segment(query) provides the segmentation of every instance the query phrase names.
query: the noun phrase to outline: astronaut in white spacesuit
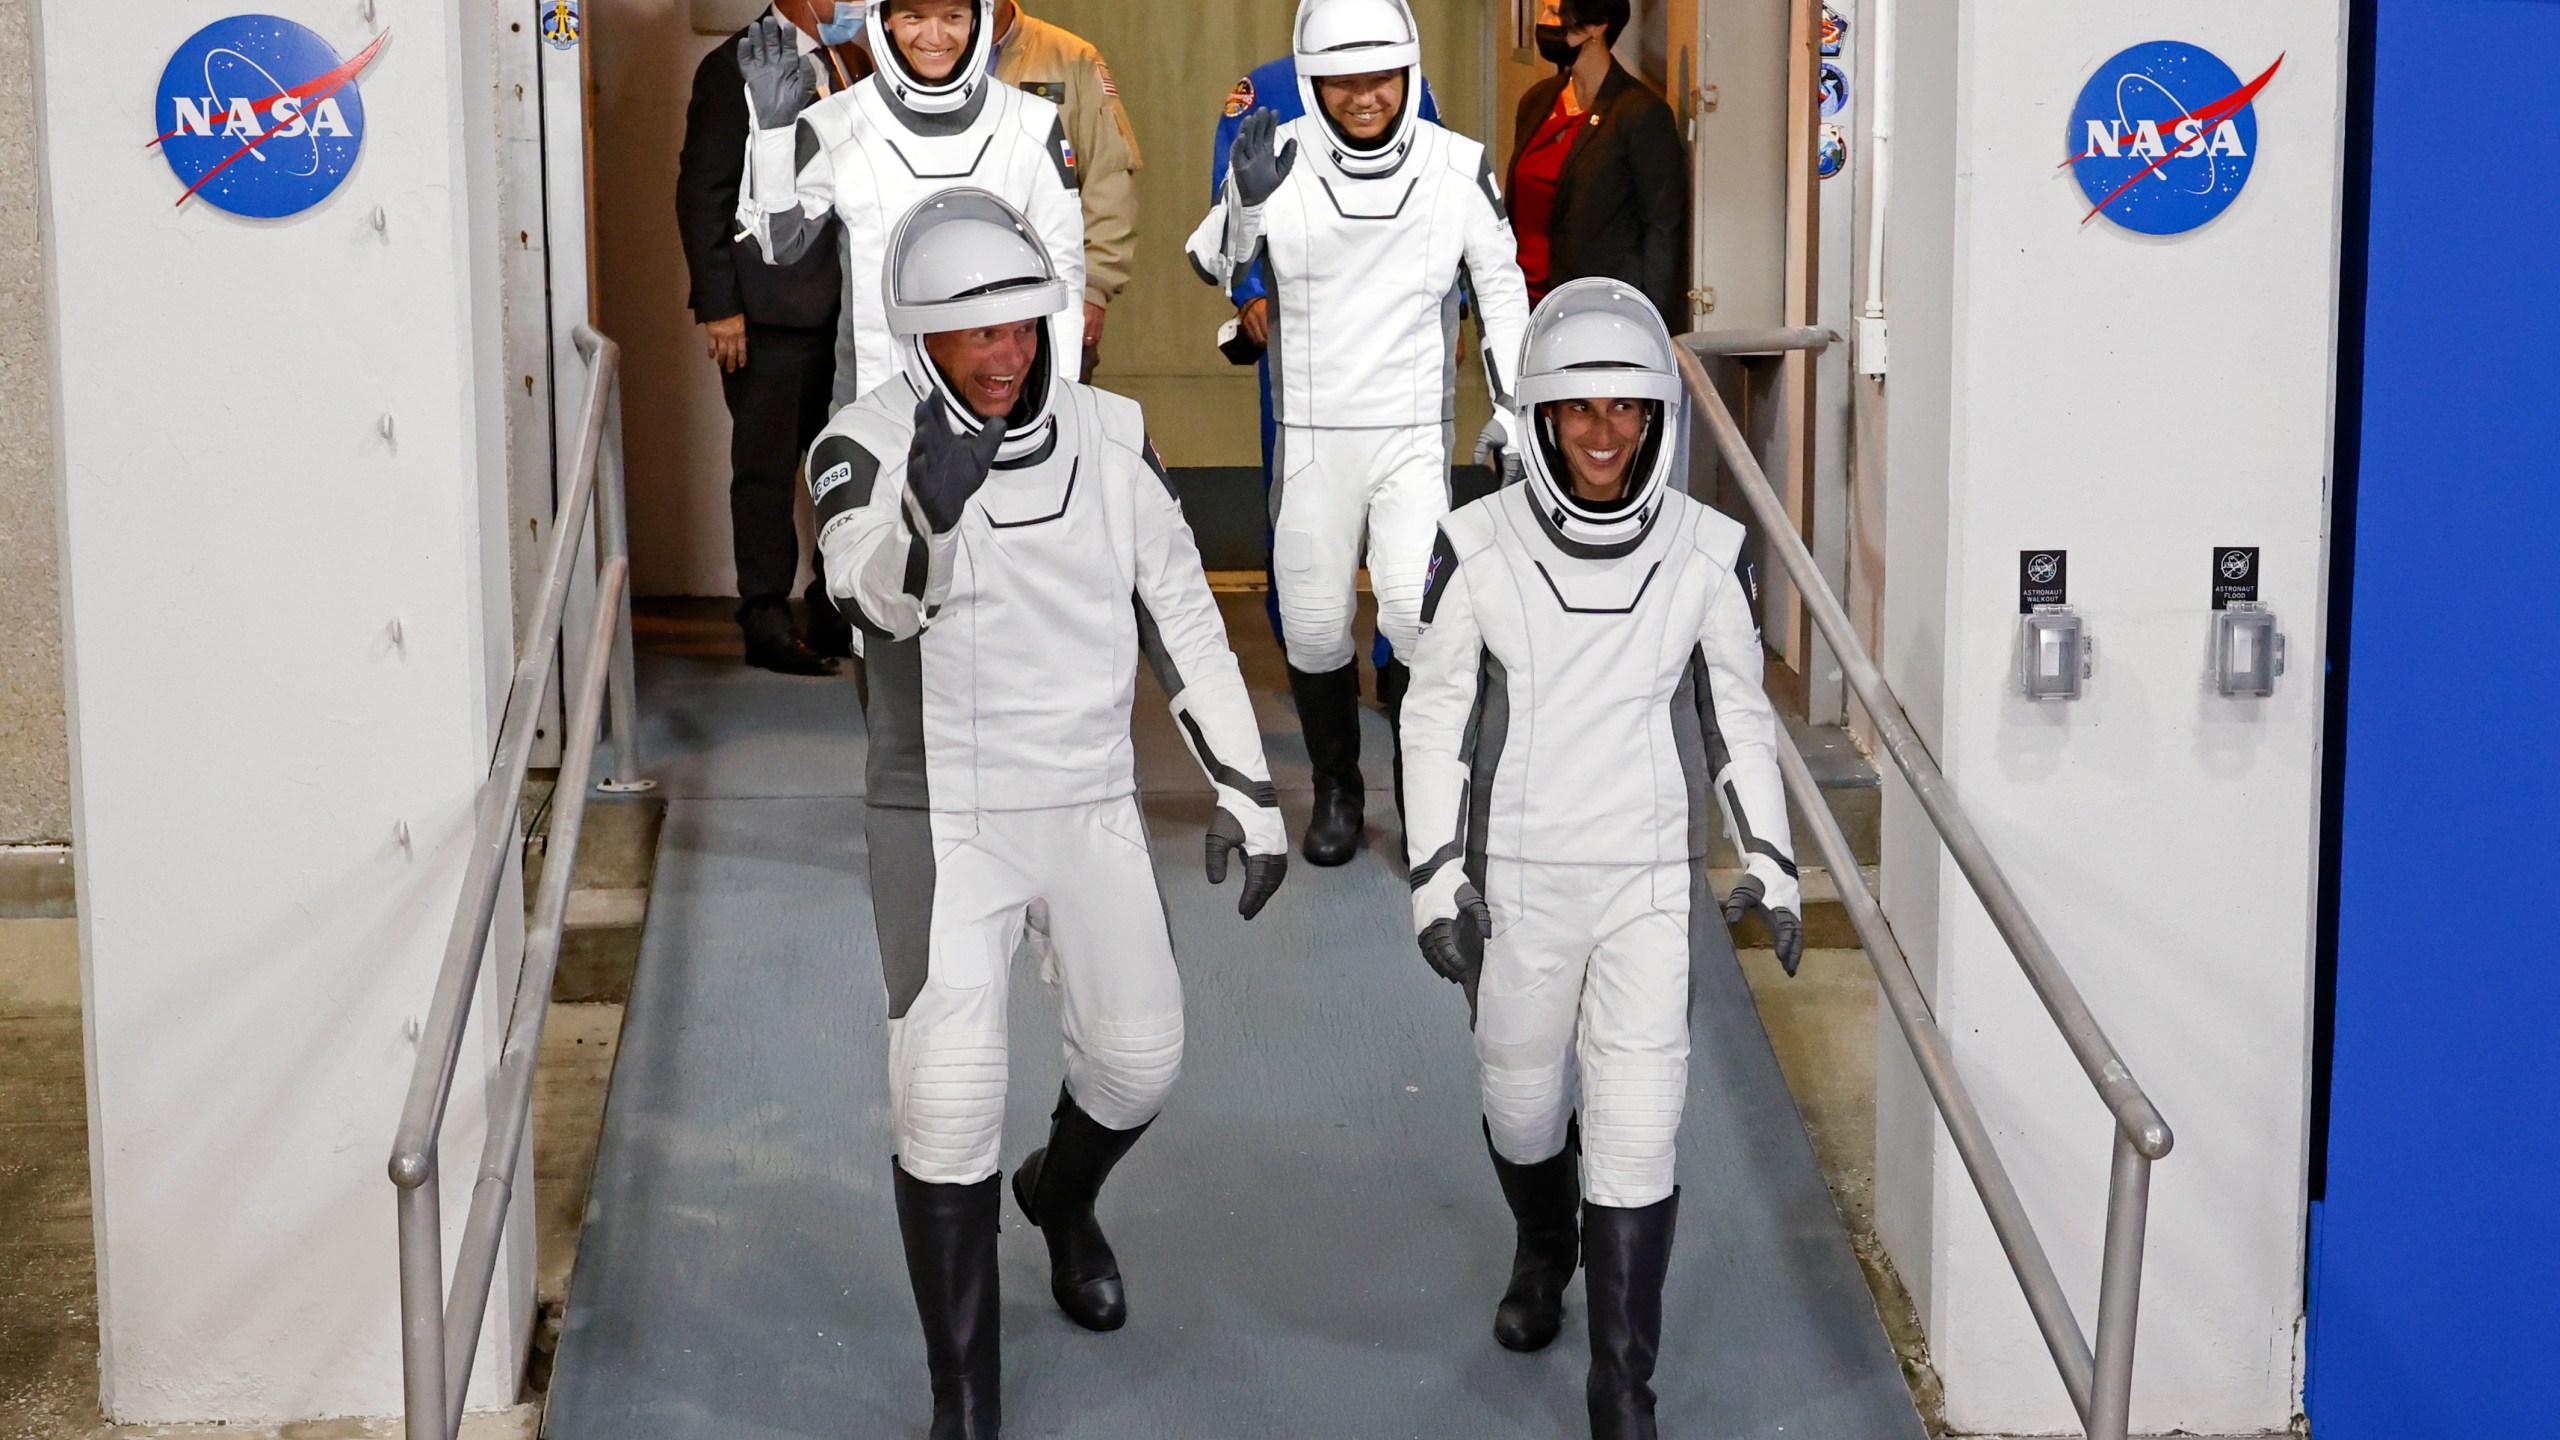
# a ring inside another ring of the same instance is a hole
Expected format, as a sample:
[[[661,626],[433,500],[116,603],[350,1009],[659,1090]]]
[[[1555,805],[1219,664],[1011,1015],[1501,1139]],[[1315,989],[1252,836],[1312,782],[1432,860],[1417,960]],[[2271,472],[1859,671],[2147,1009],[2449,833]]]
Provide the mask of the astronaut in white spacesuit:
[[[903,359],[882,310],[880,278],[891,233],[907,212],[926,197],[960,185],[990,190],[1028,217],[1073,292],[1083,294],[1083,221],[1075,158],[1056,104],[999,81],[991,74],[996,0],[868,0],[866,31],[878,71],[820,101],[790,27],[776,15],[760,20],[740,42],[740,59],[754,124],[737,222],[770,262],[788,262],[814,244],[831,215],[841,221],[845,288],[839,321],[833,406],[839,409],[899,372]],[[1058,342],[1081,354],[1081,307],[1052,321]]]
[[[1399,656],[1411,655],[1433,527],[1447,510],[1457,324],[1462,297],[1474,304],[1496,416],[1493,439],[1507,435],[1512,373],[1529,308],[1508,219],[1482,145],[1420,118],[1421,52],[1415,21],[1404,0],[1300,0],[1293,49],[1306,113],[1282,125],[1270,111],[1249,117],[1234,144],[1226,191],[1188,244],[1195,270],[1222,289],[1258,270],[1272,299],[1268,356],[1279,429],[1274,463],[1272,568],[1292,688],[1314,769],[1316,805],[1303,842],[1307,859],[1324,866],[1350,860],[1363,826],[1353,619],[1364,550],[1381,629]],[[1407,678],[1400,662],[1380,673],[1380,697],[1393,720]]]
[[[903,374],[834,416],[807,460],[828,594],[867,635],[867,849],[889,1007],[896,1202],[934,1383],[936,1440],[987,1440],[998,1426],[997,1179],[1008,1073],[1007,974],[1031,907],[1045,904],[1052,951],[1042,966],[1061,988],[1067,1076],[1048,1141],[1015,1171],[1013,1193],[1050,1248],[1053,1298],[1081,1326],[1115,1330],[1127,1316],[1119,1266],[1093,1215],[1102,1181],[1158,1113],[1179,1069],[1184,1035],[1182,993],[1136,795],[1130,720],[1137,663],[1148,660],[1217,799],[1204,857],[1212,884],[1241,858],[1240,914],[1252,919],[1284,878],[1288,845],[1249,700],[1194,543],[1134,402],[1074,382],[1080,336],[1063,343],[1048,322],[1081,300],[1020,214],[985,191],[951,190],[916,207],[891,239],[883,316],[905,350]]]
[[[1407,826],[1416,931],[1427,960],[1471,993],[1488,1147],[1519,1232],[1514,1268],[1494,1326],[1500,1344],[1535,1351],[1559,1333],[1563,1292],[1579,1261],[1586,1270],[1592,1354],[1586,1400],[1598,1440],[1654,1437],[1652,1375],[1677,1206],[1673,1154],[1686,1090],[1692,926],[1715,918],[1703,871],[1717,801],[1747,867],[1723,918],[1761,910],[1790,975],[1800,959],[1799,889],[1748,587],[1737,567],[1743,527],[1671,487],[1686,401],[1668,333],[1644,294],[1616,280],[1589,277],[1556,288],[1531,318],[1515,398],[1526,481],[1449,514],[1434,547],[1405,719]]]

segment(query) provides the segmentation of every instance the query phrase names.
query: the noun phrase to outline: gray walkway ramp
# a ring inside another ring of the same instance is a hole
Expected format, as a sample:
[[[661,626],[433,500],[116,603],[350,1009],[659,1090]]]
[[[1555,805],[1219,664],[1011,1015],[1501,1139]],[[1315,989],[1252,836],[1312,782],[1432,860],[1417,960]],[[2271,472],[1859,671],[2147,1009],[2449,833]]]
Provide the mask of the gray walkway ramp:
[[[1566,1333],[1546,1354],[1518,1357],[1493,1344],[1488,1326],[1509,1262],[1509,1227],[1483,1149],[1462,1001],[1413,954],[1402,879],[1375,852],[1336,872],[1299,867],[1265,916],[1248,927],[1197,869],[1206,795],[1195,782],[1151,791],[1147,808],[1189,996],[1190,1048],[1173,1104],[1106,1191],[1102,1215],[1121,1253],[1134,1316],[1106,1337],[1078,1331],[1048,1301],[1042,1243],[1008,1206],[1002,1249],[1009,1437],[1418,1437],[1476,1440],[1582,1435],[1580,1285]],[[864,864],[851,686],[746,675],[720,657],[659,652],[643,661],[654,757],[677,785],[551,1394],[548,1430],[558,1440],[921,1436],[930,1408],[891,1203],[881,995]],[[1702,943],[1695,999],[1696,1059],[1682,1146],[1682,1215],[1659,1375],[1666,1437],[1919,1437],[1922,1433],[1736,965],[1719,931]],[[1009,1163],[1039,1143],[1062,1070],[1052,998],[1024,963],[1016,978]],[[1277,757],[1296,750],[1270,656],[1251,659]],[[1146,721],[1151,775],[1171,738]],[[1268,636],[1240,605],[1234,634]]]

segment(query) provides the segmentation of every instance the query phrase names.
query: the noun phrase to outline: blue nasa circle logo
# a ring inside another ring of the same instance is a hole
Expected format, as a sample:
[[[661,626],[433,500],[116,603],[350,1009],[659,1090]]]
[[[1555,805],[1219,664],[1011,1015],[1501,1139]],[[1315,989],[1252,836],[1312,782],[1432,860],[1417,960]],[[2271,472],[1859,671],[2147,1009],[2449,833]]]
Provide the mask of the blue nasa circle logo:
[[[321,36],[294,21],[251,13],[218,20],[195,33],[172,55],[161,77],[154,113],[157,145],[184,189],[176,204],[195,197],[231,213],[258,219],[284,218],[307,210],[332,194],[350,174],[362,147],[366,115],[355,80],[388,40],[387,30],[352,59],[343,59]]]
[[[2091,206],[2083,224],[2102,214],[2120,226],[2143,234],[2174,235],[2197,229],[2222,215],[2238,197],[2252,173],[2259,147],[2254,102],[2282,64],[2282,54],[2254,80],[2244,84],[2234,70],[2211,52],[2182,41],[2156,41],[2128,48],[2102,64],[2083,86],[2066,134],[2066,159]]]

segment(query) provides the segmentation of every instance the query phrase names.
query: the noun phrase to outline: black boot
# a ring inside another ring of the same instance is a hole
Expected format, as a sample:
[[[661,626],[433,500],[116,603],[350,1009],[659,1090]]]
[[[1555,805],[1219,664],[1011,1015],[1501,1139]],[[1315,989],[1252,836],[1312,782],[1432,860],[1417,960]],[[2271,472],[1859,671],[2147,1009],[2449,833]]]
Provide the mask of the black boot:
[[[1565,1292],[1579,1261],[1578,1146],[1570,1129],[1566,1147],[1555,1156],[1529,1166],[1509,1162],[1493,1149],[1488,1124],[1487,1143],[1505,1200],[1516,1220],[1518,1236],[1510,1282],[1495,1316],[1494,1333],[1499,1343],[1513,1351],[1534,1352],[1550,1345],[1562,1326]]]
[[[814,651],[795,634],[789,607],[779,601],[743,607],[738,617],[744,635],[746,664],[783,674],[801,676],[830,676],[839,672],[836,662]]]
[[[996,1440],[1000,1432],[1000,1312],[997,1238],[1002,1185],[998,1176],[968,1186],[919,1181],[895,1167],[895,1194],[906,1258],[925,1339],[934,1400],[931,1440]]]
[[[852,624],[823,591],[821,586],[813,585],[807,601],[807,620],[805,642],[808,649],[821,657],[836,660],[848,660],[854,657]]]
[[[1592,1357],[1586,1393],[1594,1440],[1656,1440],[1655,1395],[1650,1385],[1659,1347],[1663,1290],[1676,1224],[1678,1197],[1677,1192],[1654,1205],[1631,1209],[1589,1203],[1583,1207],[1586,1284]]]
[[[1391,660],[1377,669],[1377,685],[1379,701],[1390,726],[1393,755],[1393,773],[1394,795],[1400,828],[1404,815],[1403,762],[1401,740],[1401,706],[1410,686],[1411,672],[1408,665],[1398,660]]]
[[[1085,1113],[1062,1084],[1047,1146],[1028,1156],[1014,1174],[1014,1194],[1026,1218],[1043,1232],[1052,1259],[1052,1293],[1058,1305],[1076,1324],[1093,1331],[1115,1331],[1127,1321],[1127,1306],[1116,1258],[1096,1220],[1094,1205],[1104,1181],[1148,1127],[1143,1124],[1132,1130],[1110,1130]]]
[[[1356,661],[1331,672],[1309,673],[1290,667],[1289,678],[1313,772],[1314,807],[1301,846],[1306,859],[1317,866],[1340,866],[1354,856],[1363,836],[1363,783],[1359,767],[1360,746],[1358,673]]]

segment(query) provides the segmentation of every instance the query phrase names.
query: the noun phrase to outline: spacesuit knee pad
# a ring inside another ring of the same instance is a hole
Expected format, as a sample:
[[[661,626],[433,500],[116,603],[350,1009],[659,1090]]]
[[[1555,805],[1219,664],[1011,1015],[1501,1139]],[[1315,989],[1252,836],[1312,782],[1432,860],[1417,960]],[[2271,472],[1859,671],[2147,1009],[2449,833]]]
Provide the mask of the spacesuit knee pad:
[[[1545,1064],[1508,1064],[1498,1048],[1487,1046],[1480,1056],[1483,1109],[1492,1144],[1499,1155],[1515,1164],[1534,1164],[1553,1157],[1564,1148],[1572,1109],[1567,1064],[1561,1061]]]
[[[1091,1022],[1081,1027],[1069,1052],[1068,1086],[1078,1104],[1098,1123],[1115,1130],[1133,1129],[1153,1119],[1162,1108],[1178,1076],[1184,1047],[1184,1019],[1178,1010],[1170,1015],[1137,1020]]]
[[[901,1167],[915,1179],[938,1184],[972,1184],[997,1172],[1010,1060],[1005,1036],[1000,1033],[909,1029],[905,1022],[892,1021],[893,1128]]]
[[[1329,673],[1353,662],[1356,657],[1353,628],[1353,610],[1350,597],[1308,593],[1312,587],[1298,587],[1296,594],[1289,583],[1283,580],[1276,585],[1285,652],[1290,666],[1309,673]]]
[[[1687,1059],[1646,1057],[1590,1060],[1585,1076],[1582,1128],[1586,1196],[1595,1203],[1638,1209],[1668,1197],[1673,1191],[1677,1136],[1686,1091]]]

